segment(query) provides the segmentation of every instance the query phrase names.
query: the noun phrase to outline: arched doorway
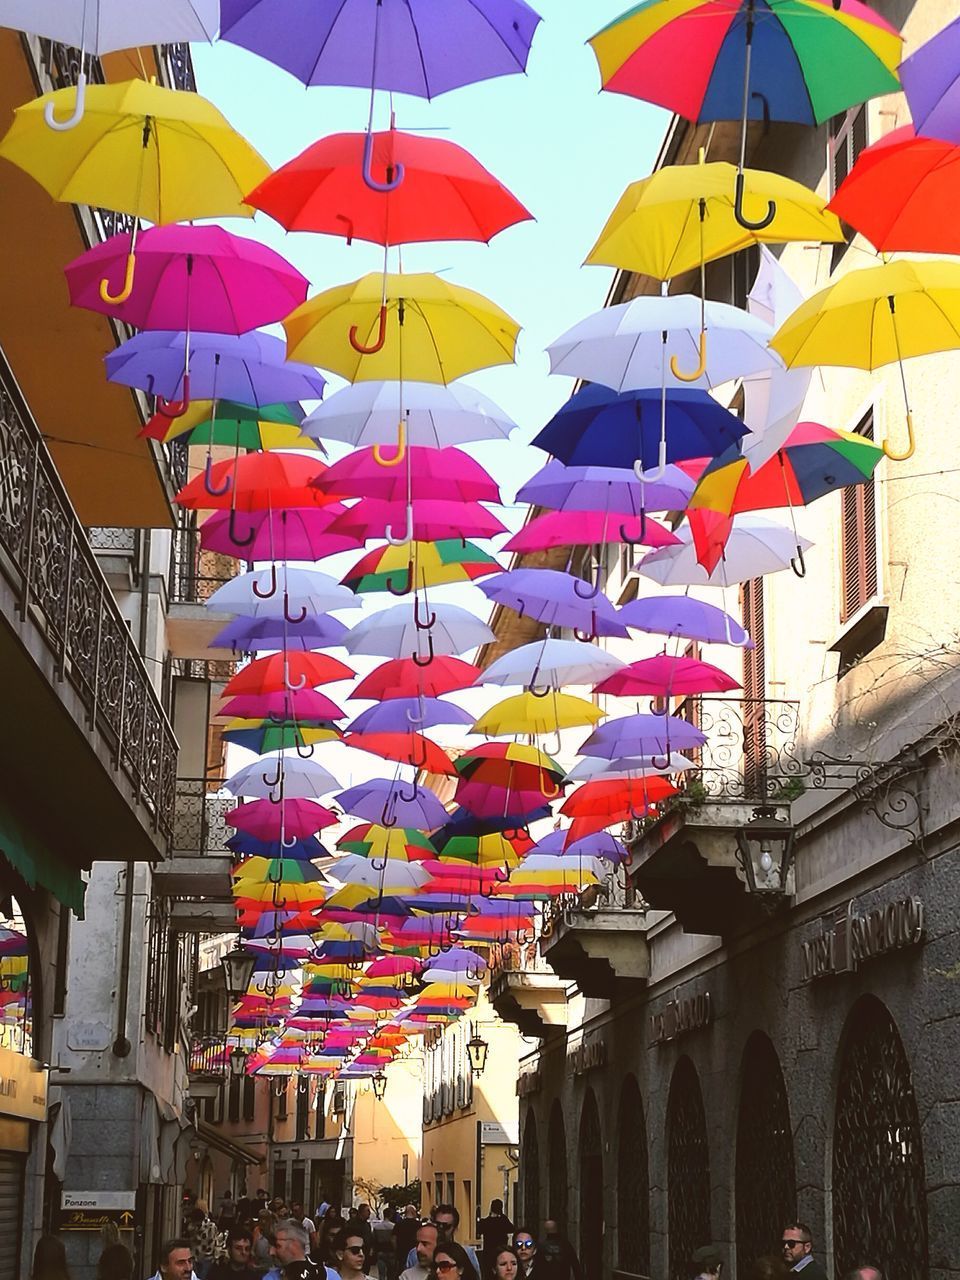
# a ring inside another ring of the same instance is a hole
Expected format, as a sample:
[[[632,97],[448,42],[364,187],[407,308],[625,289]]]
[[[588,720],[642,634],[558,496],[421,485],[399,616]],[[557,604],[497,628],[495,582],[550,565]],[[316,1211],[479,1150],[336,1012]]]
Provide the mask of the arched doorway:
[[[579,1133],[579,1230],[580,1254],[585,1280],[602,1280],[604,1256],[604,1211],[603,1152],[600,1119],[593,1089],[587,1089],[582,1106]]]
[[[875,1259],[884,1272],[901,1280],[924,1280],[928,1273],[927,1211],[921,1134],[909,1063],[898,1031],[884,1004],[870,995],[859,1000],[849,1015],[843,1036],[838,1077],[833,1148],[833,1230],[836,1273],[841,1274],[865,1259]]]
[[[522,1200],[516,1225],[535,1233],[539,1231],[540,1179],[540,1163],[537,1125],[535,1116],[531,1110],[527,1115],[524,1129],[521,1159]]]
[[[647,1139],[640,1091],[634,1076],[627,1076],[623,1083],[619,1102],[617,1132],[617,1262],[620,1269],[634,1275],[649,1275],[649,1180]]]
[[[667,1113],[667,1149],[669,1272],[671,1280],[687,1280],[692,1254],[700,1247],[711,1242],[709,1149],[702,1096],[696,1071],[690,1059],[682,1056],[675,1068],[669,1094]]]
[[[756,1031],[749,1039],[744,1052],[737,1127],[736,1164],[736,1236],[738,1271],[743,1277],[756,1257],[776,1252],[783,1225],[796,1214],[795,1164],[786,1088],[776,1051],[766,1035]]]
[[[559,1102],[555,1101],[551,1110],[548,1137],[548,1211],[547,1216],[558,1221],[563,1232],[567,1231],[568,1187],[568,1180],[565,1129],[562,1112]]]

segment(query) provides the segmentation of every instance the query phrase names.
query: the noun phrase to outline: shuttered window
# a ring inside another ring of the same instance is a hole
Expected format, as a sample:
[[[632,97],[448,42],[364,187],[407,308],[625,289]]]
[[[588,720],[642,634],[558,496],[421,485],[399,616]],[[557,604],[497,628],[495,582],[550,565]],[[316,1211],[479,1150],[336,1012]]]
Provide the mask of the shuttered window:
[[[23,1208],[24,1156],[9,1152],[0,1152],[0,1280],[17,1280],[20,1260],[20,1244],[23,1228],[22,1218]]]
[[[845,623],[878,594],[877,522],[875,485],[872,478],[864,484],[847,487],[841,491],[841,622]],[[874,439],[874,422],[872,409],[857,427],[856,432],[870,440]]]
[[[828,150],[828,168],[830,197],[834,195],[851,170],[857,158],[867,145],[867,122],[866,105],[862,104],[832,118],[829,125]],[[831,269],[835,268],[847,248],[846,242],[833,245],[831,260]],[[846,224],[842,224],[845,236],[850,238],[854,230]]]
[[[766,728],[764,705],[766,688],[764,622],[763,578],[756,578],[743,584],[741,591],[742,624],[754,641],[753,648],[743,648],[743,745],[744,755],[743,770],[745,793],[748,797],[762,797],[765,790],[766,756]]]

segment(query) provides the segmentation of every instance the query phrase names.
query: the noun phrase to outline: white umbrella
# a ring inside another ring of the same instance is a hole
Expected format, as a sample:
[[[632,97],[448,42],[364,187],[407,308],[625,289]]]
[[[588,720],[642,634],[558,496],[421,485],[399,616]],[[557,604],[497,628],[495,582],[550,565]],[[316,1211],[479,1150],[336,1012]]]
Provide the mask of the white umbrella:
[[[476,683],[480,684],[544,686],[558,688],[564,685],[595,684],[623,668],[624,664],[621,660],[589,643],[558,639],[548,639],[521,646],[503,655],[483,671]]]
[[[301,433],[311,438],[335,440],[358,446],[396,443],[398,422],[404,425],[407,444],[436,448],[459,445],[477,440],[506,438],[517,424],[489,398],[473,388],[460,382],[448,386],[418,382],[370,381],[350,386],[328,397],[302,424]]]
[[[762,319],[728,304],[713,302],[706,303],[706,358],[703,372],[695,377],[700,362],[701,300],[688,294],[669,296],[643,296],[592,314],[565,333],[547,348],[553,372],[596,382],[621,392],[658,386],[677,387],[687,385],[710,389],[737,377],[783,367],[783,362],[767,345],[774,329]]]
[[[294,756],[283,756],[278,759],[260,759],[234,773],[224,784],[226,789],[237,796],[279,799],[281,795],[287,798],[318,799],[341,787],[341,783],[319,763]]]
[[[721,559],[709,576],[698,561],[689,526],[683,525],[675,531],[682,544],[656,550],[644,557],[637,567],[637,572],[665,586],[731,586],[770,573],[788,569],[799,551],[805,551],[813,545],[810,541],[797,535],[792,528],[762,516],[750,514],[734,517],[732,529]]]
[[[417,890],[432,877],[417,863],[403,862],[397,859],[378,860],[355,855],[346,855],[335,860],[326,870],[328,878],[342,885],[362,885],[376,887],[388,892],[400,890]]]
[[[490,627],[463,607],[444,604],[429,608],[426,617],[421,617],[407,602],[367,616],[347,633],[342,645],[352,654],[364,654],[394,658],[413,656],[420,666],[428,666],[434,655],[460,654],[495,639]]]
[[[139,46],[213,40],[219,24],[220,0],[0,0],[0,25],[40,36],[79,49],[81,54],[75,111],[67,120],[56,120],[51,103],[45,108],[45,120],[50,127],[61,131],[77,124],[83,115],[86,82],[85,57],[88,53],[98,55]]]
[[[292,624],[303,620],[308,614],[324,614],[333,609],[357,609],[363,606],[354,593],[329,575],[315,570],[292,568],[282,565],[278,569],[274,563],[270,568],[247,572],[232,579],[216,590],[206,601],[207,608],[250,617],[272,617],[285,615]]]

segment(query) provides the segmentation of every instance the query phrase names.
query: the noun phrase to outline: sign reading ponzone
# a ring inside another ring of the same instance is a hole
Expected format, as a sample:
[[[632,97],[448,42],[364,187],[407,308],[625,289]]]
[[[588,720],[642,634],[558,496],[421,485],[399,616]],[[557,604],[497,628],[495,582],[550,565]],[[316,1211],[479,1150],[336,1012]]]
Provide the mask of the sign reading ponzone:
[[[920,897],[909,897],[871,908],[862,914],[855,914],[852,899],[844,909],[828,920],[820,922],[819,932],[801,946],[802,973],[800,978],[804,983],[841,973],[855,972],[864,961],[919,943],[923,938],[924,907]]]

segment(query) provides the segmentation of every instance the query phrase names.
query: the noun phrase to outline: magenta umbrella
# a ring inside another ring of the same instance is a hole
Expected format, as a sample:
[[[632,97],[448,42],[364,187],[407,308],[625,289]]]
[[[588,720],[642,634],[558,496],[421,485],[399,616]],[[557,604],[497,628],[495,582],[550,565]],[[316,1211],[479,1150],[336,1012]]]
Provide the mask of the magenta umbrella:
[[[373,447],[357,450],[328,468],[314,483],[316,488],[339,497],[372,498],[395,502],[412,499],[435,499],[440,495],[449,500],[500,503],[501,497],[499,487],[491,475],[467,454],[456,448],[435,449],[411,445],[408,449],[409,469],[384,466],[376,461]]]
[[[288,560],[301,561],[318,560],[342,551],[360,549],[364,541],[349,533],[331,532],[331,525],[348,510],[342,503],[332,503],[324,507],[308,508],[294,508],[234,514],[228,510],[216,511],[203,522],[200,529],[200,548],[250,561],[271,560]],[[231,524],[240,539],[231,536]]]
[[[126,233],[108,238],[67,265],[65,271],[72,304],[114,317],[143,330],[185,330],[238,335],[280,320],[306,299],[308,280],[278,253],[259,242],[244,239],[217,226],[169,225],[152,227],[140,234],[137,246],[137,268],[131,291],[124,297],[123,284],[129,252],[129,238]]]
[[[439,499],[428,499],[409,504],[364,498],[332,524],[332,532],[351,534],[366,539],[385,537],[395,545],[413,540],[430,542],[452,538],[491,538],[507,530],[500,520],[479,503]]]
[[[504,546],[504,550],[512,552],[526,552],[558,547],[627,542],[661,548],[677,544],[680,540],[663,525],[648,516],[641,518],[603,512],[569,510],[561,510],[539,515],[523,526]]]
[[[223,817],[226,823],[259,839],[274,840],[279,837],[304,838],[338,822],[337,814],[314,801],[302,799],[283,800],[279,803],[266,799],[244,803],[227,812]]]
[[[679,656],[675,657],[664,653],[636,661],[616,672],[594,687],[594,692],[626,697],[637,696],[660,697],[674,695],[680,696],[707,693],[727,692],[743,687],[734,678],[719,668],[702,660]]]
[[[334,720],[346,718],[346,713],[330,699],[314,689],[303,689],[298,691],[245,694],[232,698],[223,706],[219,714],[233,718],[249,719],[272,718],[277,721],[294,719],[298,721],[317,720]]]

